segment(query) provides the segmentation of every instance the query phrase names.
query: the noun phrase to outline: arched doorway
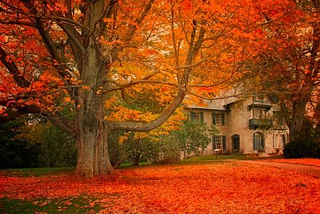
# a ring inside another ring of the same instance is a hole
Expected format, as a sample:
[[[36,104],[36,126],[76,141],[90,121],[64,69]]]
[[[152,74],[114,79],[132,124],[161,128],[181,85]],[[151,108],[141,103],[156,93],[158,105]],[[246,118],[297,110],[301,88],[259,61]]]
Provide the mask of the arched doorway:
[[[240,136],[238,134],[234,134],[232,137],[232,148],[233,152],[239,152],[240,150]]]
[[[265,146],[264,140],[264,136],[263,133],[258,132],[254,132],[256,133],[253,133],[253,150],[257,150],[259,151],[264,150]]]

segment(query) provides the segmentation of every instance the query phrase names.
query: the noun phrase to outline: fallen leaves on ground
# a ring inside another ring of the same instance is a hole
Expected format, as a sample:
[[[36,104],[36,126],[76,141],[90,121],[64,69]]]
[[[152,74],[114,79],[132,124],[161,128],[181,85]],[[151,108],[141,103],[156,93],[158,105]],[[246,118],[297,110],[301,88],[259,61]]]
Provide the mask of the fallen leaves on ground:
[[[44,198],[51,200],[62,198],[78,197],[83,195],[97,199],[89,205],[91,206],[98,204],[103,208],[99,213],[144,213],[148,214],[175,213],[220,213],[245,214],[256,213],[289,213],[320,213],[320,208],[318,204],[320,200],[320,180],[302,173],[264,166],[259,166],[243,163],[215,163],[217,164],[156,166],[121,170],[117,170],[113,176],[85,179],[76,175],[66,174],[36,177],[8,177],[1,174],[0,181],[0,198],[7,198],[29,200]]]
[[[271,162],[288,163],[296,164],[307,165],[316,166],[320,167],[320,159],[312,158],[301,158],[297,159],[267,159],[263,161],[266,161]]]

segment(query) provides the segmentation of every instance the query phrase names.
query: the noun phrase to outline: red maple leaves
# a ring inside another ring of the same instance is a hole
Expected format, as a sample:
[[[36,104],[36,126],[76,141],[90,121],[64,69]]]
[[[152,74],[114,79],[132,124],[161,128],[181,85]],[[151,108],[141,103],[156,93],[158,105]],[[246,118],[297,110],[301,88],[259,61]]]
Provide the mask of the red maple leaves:
[[[233,213],[320,213],[320,208],[316,205],[320,200],[320,180],[302,173],[267,167],[256,166],[243,163],[224,163],[222,164],[158,166],[116,171],[113,176],[87,179],[74,175],[66,174],[37,177],[14,177],[0,176],[0,197],[16,198],[28,200],[33,200],[41,198],[53,199],[58,198],[76,197],[82,195],[87,195],[98,199],[91,205],[98,204],[103,207],[102,213]]]

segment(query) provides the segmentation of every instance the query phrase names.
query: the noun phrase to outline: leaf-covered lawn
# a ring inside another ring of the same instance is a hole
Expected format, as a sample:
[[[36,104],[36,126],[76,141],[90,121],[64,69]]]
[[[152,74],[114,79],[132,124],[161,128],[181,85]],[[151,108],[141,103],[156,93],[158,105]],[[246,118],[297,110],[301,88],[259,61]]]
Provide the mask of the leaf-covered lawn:
[[[320,159],[312,158],[302,158],[298,159],[267,159],[263,161],[274,162],[287,163],[298,164],[307,165],[316,166],[320,167]]]
[[[319,203],[320,199],[320,180],[302,173],[280,169],[243,163],[226,162],[211,164],[156,166],[117,170],[113,176],[87,179],[72,174],[46,175],[38,177],[14,177],[2,174],[0,178],[0,208],[0,213],[14,213],[7,204],[14,203],[15,210],[19,208],[18,202],[32,212],[20,210],[20,213],[46,212],[51,213],[80,213],[82,209],[86,213],[144,213],[149,214],[156,213],[230,213],[234,214],[251,213],[291,213],[320,213]]]

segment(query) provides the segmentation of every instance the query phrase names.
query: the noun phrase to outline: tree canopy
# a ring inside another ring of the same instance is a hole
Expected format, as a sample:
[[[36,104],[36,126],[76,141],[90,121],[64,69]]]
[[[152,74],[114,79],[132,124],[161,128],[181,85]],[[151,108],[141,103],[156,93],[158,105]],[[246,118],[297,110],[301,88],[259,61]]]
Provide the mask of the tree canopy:
[[[26,113],[40,113],[60,128],[77,137],[78,156],[77,169],[78,173],[87,176],[101,175],[112,171],[108,152],[107,133],[113,130],[140,131],[149,131],[162,125],[180,105],[186,94],[202,97],[217,93],[222,88],[227,88],[229,82],[242,76],[246,71],[243,65],[269,47],[264,41],[267,32],[277,30],[266,26],[297,14],[291,12],[298,10],[292,1],[269,0],[265,1],[244,0],[209,0],[180,0],[176,1],[150,0],[135,1],[129,0],[56,0],[52,1],[40,0],[0,0],[0,62],[0,104],[5,107],[0,111],[4,116],[1,120],[13,118]],[[144,107],[144,102],[148,102],[149,108]],[[134,101],[140,105],[129,105]],[[281,36],[280,41],[288,38]],[[152,103],[158,107],[152,109]],[[288,23],[295,21],[288,19]]]

